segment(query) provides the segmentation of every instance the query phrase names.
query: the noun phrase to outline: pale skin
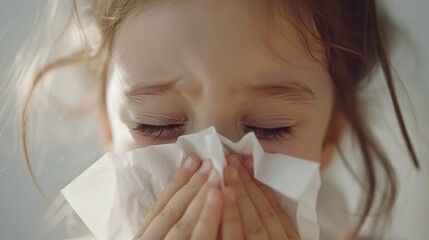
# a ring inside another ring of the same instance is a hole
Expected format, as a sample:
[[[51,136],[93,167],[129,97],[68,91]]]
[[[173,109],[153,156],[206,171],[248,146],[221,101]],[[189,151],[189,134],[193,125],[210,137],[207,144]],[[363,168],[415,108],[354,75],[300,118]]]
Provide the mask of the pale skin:
[[[282,65],[275,60],[260,36],[261,32],[255,23],[261,16],[252,12],[247,1],[203,1],[190,0],[174,2],[157,7],[155,11],[141,11],[125,20],[115,38],[107,96],[107,105],[112,151],[121,152],[152,145],[174,142],[180,135],[196,132],[214,125],[218,132],[234,141],[238,140],[249,131],[254,131],[266,152],[283,153],[301,158],[320,162],[323,167],[328,165],[334,143],[329,141],[338,128],[332,121],[333,107],[333,86],[328,72],[322,61],[317,61],[311,57],[293,26],[285,21],[279,26],[287,38],[276,43],[285,61]],[[253,178],[251,158],[240,159],[237,155],[229,156],[225,174],[226,189],[219,186],[220,179],[209,164],[194,157],[189,158],[178,171],[164,191],[156,206],[146,219],[138,237],[142,239],[263,239],[299,239],[298,234],[280,207],[273,191]]]

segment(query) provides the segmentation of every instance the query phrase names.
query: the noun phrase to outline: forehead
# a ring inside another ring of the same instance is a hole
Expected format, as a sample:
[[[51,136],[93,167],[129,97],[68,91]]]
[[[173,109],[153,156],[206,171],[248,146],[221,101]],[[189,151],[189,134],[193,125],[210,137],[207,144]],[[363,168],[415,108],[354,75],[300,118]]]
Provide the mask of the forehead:
[[[190,0],[186,1],[175,1],[160,5],[153,9],[137,12],[126,19],[116,35],[113,50],[113,63],[116,73],[120,72],[121,78],[126,85],[133,85],[143,82],[151,84],[183,77],[196,80],[205,80],[211,83],[241,84],[250,79],[260,81],[267,77],[267,73],[271,73],[273,79],[310,79],[317,75],[326,77],[326,72],[323,66],[311,56],[302,42],[299,34],[290,22],[284,21],[278,24],[282,34],[282,38],[275,39],[274,45],[284,61],[280,63],[275,59],[264,37],[273,28],[264,25],[265,16],[253,8],[249,1],[235,0],[209,0],[205,1]],[[255,79],[256,74],[261,77]]]

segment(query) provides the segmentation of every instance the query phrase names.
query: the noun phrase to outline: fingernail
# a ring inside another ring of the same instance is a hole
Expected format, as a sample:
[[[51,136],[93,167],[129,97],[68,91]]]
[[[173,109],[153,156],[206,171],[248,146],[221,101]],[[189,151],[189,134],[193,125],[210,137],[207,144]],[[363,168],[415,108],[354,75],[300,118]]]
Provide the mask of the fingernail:
[[[203,164],[200,169],[201,173],[205,174],[209,172],[211,168],[211,162],[209,160],[205,160],[204,159]]]
[[[219,179],[217,171],[213,169],[210,174],[208,181],[209,183],[213,185],[217,185]]]
[[[235,166],[239,166],[240,164],[240,158],[236,155],[234,155],[230,157],[230,163]]]
[[[192,158],[190,157],[189,156],[186,160],[184,165],[182,166],[186,169],[191,170],[195,167],[195,164]]]

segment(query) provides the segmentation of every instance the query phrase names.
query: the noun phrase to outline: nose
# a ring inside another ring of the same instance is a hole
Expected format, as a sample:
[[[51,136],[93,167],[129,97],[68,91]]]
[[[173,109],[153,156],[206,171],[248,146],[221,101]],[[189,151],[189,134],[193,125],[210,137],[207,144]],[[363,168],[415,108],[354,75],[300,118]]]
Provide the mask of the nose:
[[[194,122],[193,132],[197,132],[205,129],[211,126],[215,127],[215,128],[218,133],[235,142],[241,139],[242,136],[244,135],[242,129],[240,122],[240,117],[236,108],[231,101],[212,101],[210,102],[200,102],[198,108],[198,112],[194,116],[193,122]]]
[[[200,119],[198,124],[193,132],[197,132],[205,129],[211,126],[215,127],[215,128],[217,132],[218,133],[234,142],[239,141],[244,134],[243,133],[240,124],[233,118],[232,117],[225,114],[210,114],[211,117],[207,117],[204,119]]]

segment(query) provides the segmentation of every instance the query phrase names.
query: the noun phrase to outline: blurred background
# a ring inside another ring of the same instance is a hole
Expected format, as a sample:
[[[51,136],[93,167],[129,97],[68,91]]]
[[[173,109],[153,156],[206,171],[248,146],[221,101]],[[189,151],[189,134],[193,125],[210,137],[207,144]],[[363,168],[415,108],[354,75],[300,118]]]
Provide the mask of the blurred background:
[[[1,121],[0,134],[0,239],[31,239],[43,214],[47,210],[47,205],[35,191],[18,150],[16,131],[15,132],[16,123],[8,119],[12,110],[9,102],[1,101],[0,105],[3,112]],[[5,73],[10,67],[18,49],[25,41],[35,23],[37,16],[43,8],[46,2],[39,0],[24,0],[20,1],[8,0],[0,0],[0,72],[2,72],[0,82],[0,86],[5,87],[8,80]],[[5,89],[1,89],[2,93]]]
[[[417,189],[405,198],[418,198],[417,205],[407,206],[401,216],[402,220],[398,220],[398,239],[425,239],[429,234],[429,228],[425,227],[429,221],[428,162],[427,155],[422,156],[423,150],[429,148],[426,144],[429,137],[427,130],[420,131],[420,127],[428,129],[429,123],[429,29],[427,12],[429,8],[429,0],[383,0],[381,5],[401,30],[400,40],[405,40],[405,43],[399,45],[392,56],[392,61],[414,105],[418,122],[411,120],[413,134],[426,141],[415,142],[423,162],[422,171],[404,176],[409,182],[403,186]],[[0,97],[0,239],[35,239],[37,235],[42,239],[58,239],[64,237],[64,229],[58,229],[48,235],[40,235],[39,231],[41,222],[47,211],[48,205],[36,190],[26,169],[20,148],[20,137],[14,117],[14,104]],[[55,119],[51,122],[43,123],[44,127],[54,131],[67,126],[69,132],[82,136],[82,142],[71,146],[57,141],[58,146],[46,146],[46,139],[41,139],[31,148],[47,158],[36,164],[44,166],[34,170],[41,184],[52,199],[57,195],[58,191],[81,172],[102,153],[99,140],[90,129],[83,130],[76,126],[87,120],[72,120],[64,124],[56,123]],[[7,74],[19,48],[34,31],[37,20],[43,12],[47,0],[0,0],[0,91],[2,95],[12,83],[10,90],[14,90],[13,84]],[[66,131],[61,138],[66,139],[70,136]],[[73,153],[73,149],[82,149],[77,154]]]

